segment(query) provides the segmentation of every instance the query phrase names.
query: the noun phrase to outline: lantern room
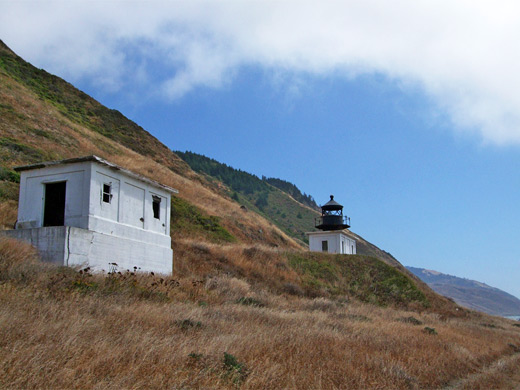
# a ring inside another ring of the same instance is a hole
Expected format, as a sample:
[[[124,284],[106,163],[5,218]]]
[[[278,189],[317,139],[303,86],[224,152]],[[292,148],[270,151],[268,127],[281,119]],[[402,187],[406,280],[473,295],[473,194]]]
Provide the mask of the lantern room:
[[[325,204],[321,207],[322,211],[322,216],[315,219],[315,227],[321,230],[342,230],[350,227],[350,218],[343,215],[343,206],[336,202],[333,195],[330,195],[330,200]]]

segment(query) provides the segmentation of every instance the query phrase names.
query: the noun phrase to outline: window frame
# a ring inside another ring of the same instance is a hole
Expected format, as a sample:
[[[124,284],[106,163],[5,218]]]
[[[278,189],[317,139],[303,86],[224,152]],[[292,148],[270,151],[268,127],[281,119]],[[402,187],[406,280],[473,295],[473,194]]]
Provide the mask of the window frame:
[[[101,199],[102,203],[112,204],[111,203],[113,197],[112,188],[112,183],[103,183],[101,191]],[[106,191],[106,187],[108,187],[108,191]]]
[[[322,245],[322,252],[327,252],[328,254],[328,240],[323,240],[321,241]]]
[[[152,204],[153,218],[156,219],[161,220],[161,205],[162,199],[161,197],[156,195],[152,195]]]

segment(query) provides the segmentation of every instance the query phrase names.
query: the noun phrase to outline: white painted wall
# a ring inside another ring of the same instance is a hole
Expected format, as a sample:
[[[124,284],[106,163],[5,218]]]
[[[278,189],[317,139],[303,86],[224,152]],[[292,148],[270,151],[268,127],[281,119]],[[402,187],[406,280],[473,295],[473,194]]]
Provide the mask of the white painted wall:
[[[328,253],[343,254],[356,254],[356,241],[349,237],[340,230],[338,231],[326,231],[310,232],[306,233],[309,237],[309,250],[315,252],[322,252],[322,241],[328,241]]]
[[[94,271],[111,271],[111,263],[117,264],[117,270],[123,271],[128,270],[133,271],[135,266],[140,271],[152,271],[158,273],[171,274],[173,270],[172,255],[172,249],[164,246],[141,242],[121,237],[112,236],[85,229],[67,226],[49,227],[0,231],[0,235],[6,236],[29,242],[39,250],[42,260],[66,266],[76,266],[80,268],[90,267]]]
[[[88,189],[90,180],[89,176],[90,170],[90,163],[85,162],[81,163],[69,164],[62,166],[53,166],[31,171],[22,171],[20,181],[20,191],[17,228],[43,227],[45,191],[45,184],[66,181],[65,225],[86,228],[88,223],[87,219],[88,215]]]
[[[96,161],[82,161],[73,163],[50,165],[35,169],[21,171],[20,192],[17,229],[42,229],[44,220],[45,184],[66,181],[65,214],[65,227],[78,227],[67,234],[68,250],[51,249],[53,239],[51,233],[60,236],[55,241],[57,246],[63,245],[60,241],[63,235],[60,229],[45,227],[44,231],[20,233],[22,239],[32,242],[42,253],[44,258],[60,256],[64,265],[70,264],[71,258],[75,258],[74,264],[83,263],[90,266],[105,269],[108,259],[130,269],[137,266],[144,270],[153,270],[157,272],[172,272],[172,257],[170,231],[170,218],[171,194],[167,189],[110,165],[103,164]],[[103,201],[103,184],[110,185],[110,202]],[[155,218],[153,207],[154,198],[159,201],[159,214]],[[70,249],[75,246],[82,248],[73,257]]]

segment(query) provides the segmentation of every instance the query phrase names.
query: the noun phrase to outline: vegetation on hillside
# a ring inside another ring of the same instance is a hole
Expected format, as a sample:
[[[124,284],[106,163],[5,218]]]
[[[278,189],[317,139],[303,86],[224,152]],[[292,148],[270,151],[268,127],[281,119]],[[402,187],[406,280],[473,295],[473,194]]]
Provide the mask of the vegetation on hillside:
[[[263,175],[262,180],[292,196],[296,200],[301,203],[317,210],[320,209],[312,196],[301,192],[301,190],[294,184],[282,179],[276,178],[267,178]]]
[[[200,209],[181,198],[173,197],[171,207],[171,231],[174,236],[195,237],[199,237],[206,241],[219,243],[228,242],[235,242],[236,238],[220,225],[220,218],[216,216],[209,216]]]
[[[305,232],[313,230],[314,226],[314,219],[317,215],[316,210],[317,206],[312,197],[301,192],[295,185],[284,180],[264,177],[261,179],[254,175],[232,167],[197,153],[175,151],[194,171],[207,175],[210,179],[225,183],[229,189],[228,196],[248,209],[255,211],[267,218],[289,235],[304,242],[309,242]]]
[[[212,177],[221,181],[234,191],[249,195],[256,193],[266,192],[270,192],[270,187],[256,176],[239,169],[235,169],[227,165],[202,155],[188,151],[184,152],[176,151],[174,152],[185,161],[195,172],[204,173]]]
[[[106,274],[93,274],[87,269],[78,270],[40,263],[32,247],[3,239],[0,243],[0,330],[2,334],[0,363],[0,388],[79,389],[101,387],[105,389],[185,388],[234,389],[299,388],[303,389],[372,388],[412,389],[438,388],[465,389],[513,388],[520,382],[520,330],[512,321],[465,311],[421,312],[362,304],[355,299],[336,296],[312,298],[291,293],[274,293],[260,285],[224,271],[201,278],[197,264],[183,259],[175,274],[169,277],[119,270]],[[255,263],[262,260],[270,261],[261,247],[244,247],[240,254],[219,245],[210,245],[198,251],[219,251],[246,271],[248,267],[262,268]],[[327,271],[319,270],[311,272],[328,278]]]
[[[83,92],[75,88],[69,83],[41,69],[36,68],[15,54],[0,40],[0,72],[12,78],[32,91],[42,100],[52,105],[65,117],[74,123],[83,126],[120,144],[142,155],[147,156],[160,162],[172,169],[178,170],[179,166],[174,157],[165,146],[141,127],[121,114],[119,111],[107,108]],[[0,145],[16,150],[29,147],[27,145],[17,144],[15,139],[1,138]],[[54,156],[48,156],[40,155],[38,150],[32,151],[22,150],[25,155],[33,155],[35,161],[52,160]],[[0,113],[11,115],[20,115],[11,105],[3,103],[0,107]],[[54,137],[53,134],[43,129],[34,128],[29,130],[43,137]]]
[[[289,255],[289,263],[302,277],[303,286],[313,288],[320,296],[324,290],[335,295],[343,294],[350,297],[354,297],[360,301],[380,305],[401,305],[414,304],[418,307],[429,307],[429,302],[424,293],[417,288],[413,281],[395,268],[374,257],[358,255],[328,255],[306,252],[300,253],[296,252]]]
[[[304,240],[303,232],[312,228],[316,212],[310,198],[284,180],[259,178],[212,161],[199,176],[159,141],[119,113],[105,107],[61,79],[29,65],[0,42],[0,223],[8,229],[15,222],[19,179],[13,165],[97,153],[115,163],[180,190],[179,195],[172,200],[172,245],[174,253],[174,275],[164,276],[119,269],[93,275],[88,268],[75,269],[40,263],[34,249],[23,243],[0,238],[0,364],[0,388],[104,388],[235,388],[254,389],[277,388],[441,388],[470,388],[511,387],[520,382],[517,369],[520,359],[520,328],[510,321],[471,312],[436,294],[408,274],[392,256],[350,232],[358,240],[358,256],[339,256],[306,252],[284,232]]]

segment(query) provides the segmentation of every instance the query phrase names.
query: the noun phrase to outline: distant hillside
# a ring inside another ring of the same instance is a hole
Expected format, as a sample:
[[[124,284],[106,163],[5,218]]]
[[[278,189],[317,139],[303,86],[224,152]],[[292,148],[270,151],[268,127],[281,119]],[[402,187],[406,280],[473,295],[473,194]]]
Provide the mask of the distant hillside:
[[[216,184],[214,190],[219,190],[243,206],[262,215],[289,235],[306,243],[308,239],[305,233],[314,230],[314,218],[320,215],[318,207],[311,196],[303,194],[291,183],[279,179],[265,178],[261,180],[256,176],[238,169],[233,168],[214,159],[192,152],[182,152],[176,151],[175,153],[189,164],[192,169],[206,176],[208,180],[214,180]],[[346,234],[357,241],[357,254],[372,256],[382,259],[387,263],[404,271],[405,269],[392,255],[372,244],[353,232],[345,230]],[[286,189],[292,193],[298,193],[308,198],[310,204],[305,205],[295,200],[292,195],[282,189]],[[227,188],[221,188],[220,183],[226,184]]]
[[[317,215],[318,208],[311,196],[304,194],[293,184],[280,179],[268,178],[261,179],[257,176],[241,170],[233,168],[209,157],[188,151],[184,152],[176,151],[175,153],[185,161],[194,171],[206,175],[209,180],[217,180],[225,184],[229,190],[226,195],[243,206],[264,216],[289,235],[303,242],[309,242],[305,233],[314,229],[314,219]]]
[[[263,175],[262,180],[292,196],[293,198],[301,203],[317,210],[319,210],[319,207],[312,196],[301,192],[299,188],[295,185],[287,181],[277,178],[267,178]]]
[[[494,315],[509,316],[520,315],[520,300],[512,295],[501,290],[476,281],[457,277],[445,274],[435,271],[412,267],[407,266],[406,268],[430,286],[436,292],[453,299],[462,306]]]

